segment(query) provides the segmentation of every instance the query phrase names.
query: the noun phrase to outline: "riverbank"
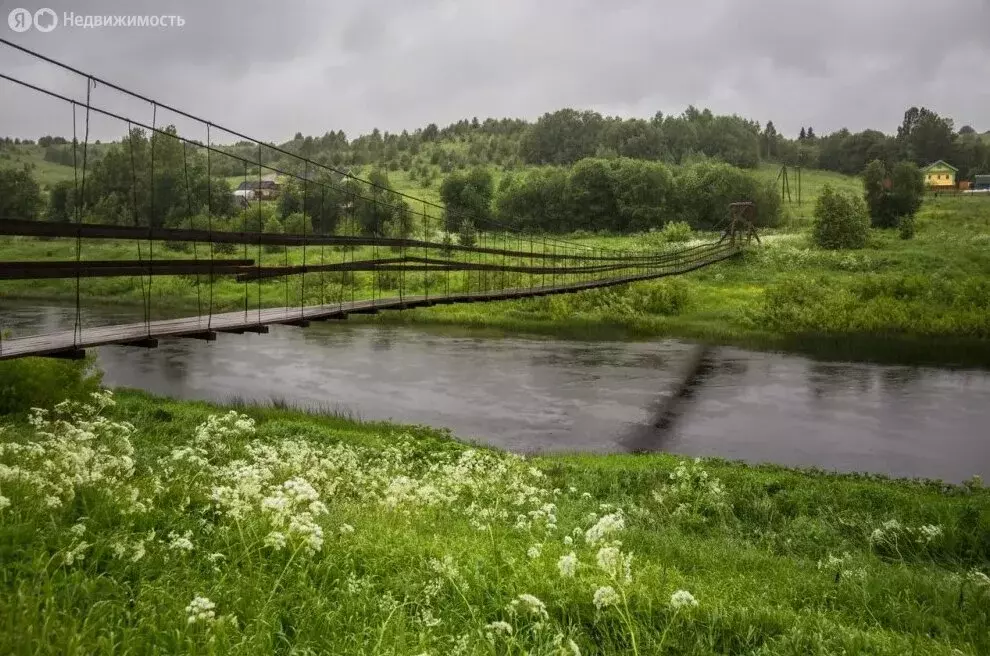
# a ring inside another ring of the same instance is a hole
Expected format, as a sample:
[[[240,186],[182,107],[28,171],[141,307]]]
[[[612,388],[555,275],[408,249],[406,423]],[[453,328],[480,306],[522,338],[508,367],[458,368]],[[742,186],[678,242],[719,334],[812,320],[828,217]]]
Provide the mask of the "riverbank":
[[[281,649],[380,654],[585,653],[932,653],[985,653],[990,647],[985,629],[990,598],[990,492],[981,488],[745,465],[715,460],[694,462],[668,455],[519,457],[458,442],[442,431],[253,407],[230,408],[167,400],[122,390],[100,420],[88,417],[81,434],[54,425],[45,439],[24,422],[5,429],[7,443],[42,440],[42,450],[5,451],[0,460],[28,474],[17,483],[7,469],[0,485],[0,566],[5,593],[0,599],[0,649],[5,653],[100,653],[157,650],[173,653],[269,653]]]
[[[788,228],[763,235],[763,245],[751,247],[743,256],[681,277],[587,292],[577,295],[463,306],[441,306],[380,315],[373,321],[465,325],[593,338],[602,333],[633,337],[665,336],[765,350],[798,352],[823,359],[990,367],[990,202],[983,198],[947,197],[928,199],[918,217],[916,236],[911,240],[901,240],[895,231],[872,230],[867,248],[856,251],[828,251],[815,248],[810,241],[807,219],[794,219]],[[614,239],[588,242],[615,248]]]
[[[482,304],[438,306],[362,319],[371,321],[457,325],[582,338],[672,337],[753,348],[797,351],[822,358],[990,367],[990,201],[984,198],[944,197],[928,199],[919,215],[915,239],[901,240],[895,231],[872,231],[867,248],[856,251],[823,251],[810,245],[807,219],[792,218],[787,228],[763,234],[763,245],[751,247],[743,256],[679,277],[560,296]],[[245,285],[221,276],[211,292],[215,312],[245,307],[295,305],[303,298],[307,304],[351,299],[350,284],[355,283],[354,298],[397,295],[397,277],[339,273]],[[159,277],[146,289],[139,278],[82,280],[80,292],[86,303],[132,304],[139,314],[144,294],[151,294],[153,315],[163,318],[204,311],[209,307],[211,290],[191,277]],[[63,300],[75,299],[75,280],[5,281],[0,290],[4,298]],[[0,242],[0,259],[41,259],[64,256],[68,243],[10,239]],[[462,289],[466,284],[462,275],[430,274],[429,279],[409,275],[410,293]],[[88,244],[84,259],[137,259],[136,244]],[[595,247],[645,248],[642,238],[574,237]],[[303,261],[298,248],[286,253],[260,254],[267,264]],[[516,284],[530,284],[523,276]]]

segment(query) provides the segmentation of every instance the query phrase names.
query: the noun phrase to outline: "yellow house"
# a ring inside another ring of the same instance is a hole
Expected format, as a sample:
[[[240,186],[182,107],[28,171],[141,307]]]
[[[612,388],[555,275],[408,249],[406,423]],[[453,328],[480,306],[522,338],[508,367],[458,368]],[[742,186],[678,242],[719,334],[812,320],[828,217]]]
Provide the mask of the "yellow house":
[[[955,188],[956,184],[956,175],[958,168],[954,167],[942,160],[939,160],[921,169],[925,177],[925,183],[928,187],[941,188]]]

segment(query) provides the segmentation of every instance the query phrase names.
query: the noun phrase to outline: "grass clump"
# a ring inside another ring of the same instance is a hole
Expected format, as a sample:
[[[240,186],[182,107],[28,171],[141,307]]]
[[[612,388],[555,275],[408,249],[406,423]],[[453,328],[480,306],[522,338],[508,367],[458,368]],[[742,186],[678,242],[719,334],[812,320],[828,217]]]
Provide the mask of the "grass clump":
[[[35,407],[50,407],[62,400],[80,400],[88,398],[90,394],[98,390],[103,374],[95,365],[95,357],[90,356],[83,360],[74,361],[40,358],[28,358],[0,361],[0,415],[24,413]]]
[[[984,653],[990,648],[985,628],[990,592],[990,496],[976,481],[966,486],[897,481],[655,456],[563,456],[527,458],[461,444],[440,431],[356,422],[273,409],[228,410],[200,403],[170,402],[135,393],[97,394],[86,404],[64,404],[6,428],[0,456],[0,649],[5,653],[205,653],[542,654],[877,653]]]

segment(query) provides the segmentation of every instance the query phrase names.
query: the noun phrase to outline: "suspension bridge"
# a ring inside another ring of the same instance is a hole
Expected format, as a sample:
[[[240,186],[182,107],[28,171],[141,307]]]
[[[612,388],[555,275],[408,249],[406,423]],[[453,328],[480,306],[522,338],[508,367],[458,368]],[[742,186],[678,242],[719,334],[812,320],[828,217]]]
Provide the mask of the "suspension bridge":
[[[163,337],[215,340],[218,333],[267,333],[270,325],[308,326],[312,321],[337,321],[352,315],[446,304],[500,301],[571,293],[684,274],[738,255],[754,235],[749,202],[732,203],[729,223],[719,239],[689,247],[657,251],[608,249],[502,224],[489,216],[473,216],[394,190],[341,169],[223,127],[0,38],[0,44],[29,61],[77,78],[84,92],[76,97],[0,71],[0,83],[65,106],[72,122],[73,207],[62,220],[37,221],[23,216],[0,216],[0,237],[60,244],[73,258],[0,262],[0,281],[63,281],[64,291],[75,299],[73,327],[34,335],[7,335],[0,316],[0,360],[37,356],[76,359],[85,357],[86,349],[107,345],[155,348]],[[217,216],[213,181],[234,162],[250,185],[273,173],[301,190],[301,229],[297,235],[266,230],[260,223],[264,199],[255,198],[232,219]],[[126,210],[112,222],[98,213],[100,199],[94,198],[92,126],[98,120],[126,127],[124,162],[128,170],[114,191]],[[85,282],[95,278],[130,278],[140,282],[142,320],[101,326],[84,326]],[[178,281],[195,297],[195,315],[157,319],[156,300],[164,302],[154,284],[166,277]],[[146,105],[152,120],[142,120],[98,102],[96,90]],[[83,259],[84,245],[129,244],[137,259]],[[244,290],[236,309],[220,306],[214,289],[235,280]],[[169,188],[182,199],[166,222],[159,216]],[[185,123],[183,131],[162,127],[161,115]],[[135,130],[152,136],[139,153]],[[219,136],[242,146],[235,151],[220,144]],[[205,185],[193,179],[201,167]]]

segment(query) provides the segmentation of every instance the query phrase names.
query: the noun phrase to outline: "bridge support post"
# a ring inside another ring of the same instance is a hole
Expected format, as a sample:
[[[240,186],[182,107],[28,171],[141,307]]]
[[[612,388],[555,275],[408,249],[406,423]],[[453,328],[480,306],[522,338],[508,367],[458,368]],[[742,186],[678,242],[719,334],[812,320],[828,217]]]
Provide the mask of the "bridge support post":
[[[121,346],[126,346],[151,349],[159,347],[159,340],[156,338],[150,337],[152,338],[144,338],[120,343]]]
[[[185,338],[194,339],[211,342],[216,341],[217,336],[217,332],[213,331],[203,331],[201,332],[197,332],[178,335],[178,337]]]

